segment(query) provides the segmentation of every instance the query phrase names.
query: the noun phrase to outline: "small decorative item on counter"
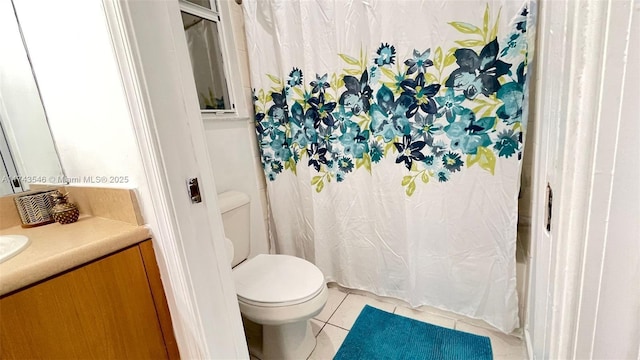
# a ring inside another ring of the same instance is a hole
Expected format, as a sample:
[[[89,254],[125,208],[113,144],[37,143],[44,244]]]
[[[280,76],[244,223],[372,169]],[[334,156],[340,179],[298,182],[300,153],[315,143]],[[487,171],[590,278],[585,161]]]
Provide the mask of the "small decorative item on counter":
[[[49,224],[55,221],[51,214],[53,204],[51,194],[56,191],[46,190],[28,192],[13,199],[15,203],[22,222],[22,228],[29,228]]]
[[[55,221],[61,224],[67,224],[72,223],[77,221],[79,216],[79,211],[76,205],[72,203],[68,203],[68,193],[63,195],[60,191],[56,191],[51,194],[51,196],[55,204],[51,212],[53,217]]]

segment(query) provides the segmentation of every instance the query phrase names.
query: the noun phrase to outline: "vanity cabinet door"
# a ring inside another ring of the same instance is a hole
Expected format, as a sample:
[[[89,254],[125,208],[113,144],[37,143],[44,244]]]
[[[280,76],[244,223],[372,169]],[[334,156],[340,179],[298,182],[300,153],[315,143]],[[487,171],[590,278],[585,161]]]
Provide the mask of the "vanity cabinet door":
[[[0,359],[49,358],[82,359],[167,359],[170,353],[166,347],[149,280],[146,271],[141,247],[136,245],[6,296],[0,299]]]

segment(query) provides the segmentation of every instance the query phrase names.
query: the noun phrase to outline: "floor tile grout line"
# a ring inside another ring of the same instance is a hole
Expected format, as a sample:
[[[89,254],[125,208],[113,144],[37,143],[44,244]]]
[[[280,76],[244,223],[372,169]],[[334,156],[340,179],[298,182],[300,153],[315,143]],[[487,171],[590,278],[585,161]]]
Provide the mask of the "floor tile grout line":
[[[351,331],[339,325],[329,322],[333,316],[338,311],[349,295],[356,295],[375,300],[379,302],[391,305],[393,305],[393,309],[390,314],[395,314],[396,310],[399,306],[395,304],[389,302],[383,301],[373,298],[371,298],[365,295],[353,293],[347,293],[347,296],[344,297],[340,303],[329,317],[329,320],[327,320],[327,324],[332,325],[341,329],[349,331]],[[372,306],[377,309],[384,311],[388,311],[379,308],[375,306],[368,304],[364,304],[367,305]]]
[[[329,323],[328,323],[325,325],[330,325],[334,327],[336,327],[340,329],[344,330],[348,332],[351,330],[349,329],[347,329],[341,326]],[[324,327],[323,328],[324,330]]]
[[[350,330],[351,329],[347,329],[339,325],[334,324],[329,322],[334,314],[335,314],[346,299],[351,293],[348,293],[343,299],[340,303],[336,308],[329,318],[325,324],[325,325],[328,324],[333,326],[347,331],[348,333]],[[395,310],[399,307],[395,305],[391,313],[394,314],[395,314]],[[359,294],[354,294],[357,295]],[[323,328],[324,330],[324,325]]]
[[[318,321],[322,323],[322,325],[320,329],[316,335],[314,336],[316,343],[312,351],[309,355],[306,360],[312,359],[311,358],[311,357],[315,352],[319,345],[318,344],[318,338],[326,326],[328,322],[324,322],[316,319],[316,321]]]
[[[334,310],[329,316],[327,319],[326,324],[327,322],[328,324],[332,317],[337,311],[344,302],[349,295],[349,293],[346,293],[346,297],[345,295],[338,305]]]
[[[313,319],[315,319],[322,322],[328,323],[329,320],[337,310],[342,304],[346,298],[348,294],[346,294],[346,296],[342,299],[338,305],[334,310],[328,317],[326,321],[318,319],[319,318],[313,317]]]
[[[318,332],[315,337],[317,338],[326,326],[327,324],[327,322],[323,322],[323,324]]]

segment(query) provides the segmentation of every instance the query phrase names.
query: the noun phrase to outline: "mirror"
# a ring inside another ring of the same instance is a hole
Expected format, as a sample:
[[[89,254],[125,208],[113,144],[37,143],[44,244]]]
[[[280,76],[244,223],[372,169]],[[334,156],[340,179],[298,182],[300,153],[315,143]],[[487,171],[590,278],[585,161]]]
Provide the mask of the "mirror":
[[[16,15],[11,1],[0,1],[0,192],[0,196],[26,191],[34,184],[56,184],[64,182],[64,175],[43,106]]]

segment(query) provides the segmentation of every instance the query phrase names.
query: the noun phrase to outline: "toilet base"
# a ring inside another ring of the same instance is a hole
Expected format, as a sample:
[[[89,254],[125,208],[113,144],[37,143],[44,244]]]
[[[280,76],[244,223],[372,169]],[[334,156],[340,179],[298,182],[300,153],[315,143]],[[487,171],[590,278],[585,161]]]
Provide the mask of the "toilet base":
[[[277,359],[290,360],[307,359],[315,347],[316,343],[316,339],[313,333],[309,319],[302,321],[279,325],[263,325],[263,355],[265,360]]]

